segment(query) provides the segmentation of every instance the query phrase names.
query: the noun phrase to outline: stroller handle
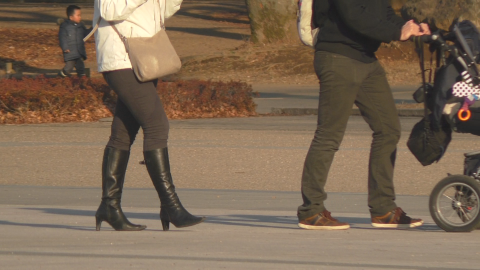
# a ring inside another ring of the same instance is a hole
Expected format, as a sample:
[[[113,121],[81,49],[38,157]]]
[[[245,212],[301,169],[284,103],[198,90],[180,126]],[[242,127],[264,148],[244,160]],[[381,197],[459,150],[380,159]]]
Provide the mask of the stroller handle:
[[[410,37],[409,40],[414,42],[418,40],[419,41],[426,43],[430,43],[434,41],[440,40],[441,39],[439,35],[437,34],[433,34],[431,35],[413,36]]]
[[[469,67],[469,66],[465,60],[453,46],[449,46],[445,41],[443,36],[439,33],[435,33],[431,35],[414,36],[409,39],[414,42],[415,42],[419,41],[425,43],[436,43],[445,48],[459,63],[464,69],[468,71]]]

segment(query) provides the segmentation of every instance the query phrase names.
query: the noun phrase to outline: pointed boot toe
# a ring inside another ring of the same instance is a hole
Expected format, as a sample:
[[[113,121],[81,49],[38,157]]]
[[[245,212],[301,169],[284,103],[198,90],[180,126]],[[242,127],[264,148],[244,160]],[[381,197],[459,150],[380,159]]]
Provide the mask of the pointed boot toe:
[[[102,201],[95,215],[96,221],[96,230],[99,231],[101,227],[101,223],[105,221],[116,230],[121,231],[137,231],[144,230],[147,226],[134,224],[129,221],[124,214],[120,205],[127,166],[130,154],[131,152],[110,147],[106,147],[104,153],[102,168]]]
[[[165,231],[169,230],[169,224],[172,223],[175,227],[180,228],[192,226],[200,223],[204,221],[206,217],[197,217],[191,214],[183,207],[177,194],[175,188],[170,170],[170,166],[168,152],[167,148],[144,151],[145,163],[149,174],[160,199],[161,205],[160,218],[162,222],[162,226]]]

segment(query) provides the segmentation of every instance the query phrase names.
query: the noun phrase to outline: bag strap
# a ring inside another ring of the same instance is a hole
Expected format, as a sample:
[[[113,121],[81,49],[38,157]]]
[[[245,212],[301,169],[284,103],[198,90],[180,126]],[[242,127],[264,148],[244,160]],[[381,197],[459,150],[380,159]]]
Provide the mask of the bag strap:
[[[115,26],[115,24],[109,21],[107,21],[118,35],[124,44],[127,52],[128,54],[128,47],[126,42],[125,42],[127,38],[121,34]],[[92,30],[83,40],[85,42],[98,30],[99,24],[102,18],[100,15],[95,26]]]
[[[160,5],[159,4],[160,14],[160,24],[161,28],[160,31],[162,30],[166,30],[166,28],[164,24],[164,20],[162,18],[162,9]],[[168,0],[164,0],[164,4],[163,6],[166,11],[166,1]],[[162,0],[158,0],[160,1]]]
[[[122,41],[125,41],[127,38],[119,32],[114,23],[110,21],[107,21],[114,30],[119,36]]]
[[[118,35],[124,44],[127,54],[129,51],[129,49],[127,37],[126,37],[120,33],[113,22],[109,21],[107,21],[114,30]],[[162,17],[161,7],[159,7],[160,9],[160,21],[161,31],[162,29],[165,30],[165,26],[163,22]],[[166,0],[164,0],[164,4],[165,4],[164,8],[166,8]],[[100,16],[99,20],[99,22],[101,18]]]
[[[120,33],[113,22],[109,21],[107,21],[114,30],[117,33],[124,45],[126,50],[126,53],[129,53],[129,48],[128,44],[127,37],[126,37]]]
[[[95,26],[90,32],[83,40],[83,42],[86,42],[97,30],[99,26],[99,24],[101,20],[101,16],[100,15]]]
[[[424,97],[424,116],[425,126],[428,130],[430,127],[430,121],[428,113],[427,102],[427,88],[425,71],[424,54],[424,42],[419,38],[421,37],[414,37],[415,44],[417,53],[419,57],[419,61],[422,77],[422,86]]]

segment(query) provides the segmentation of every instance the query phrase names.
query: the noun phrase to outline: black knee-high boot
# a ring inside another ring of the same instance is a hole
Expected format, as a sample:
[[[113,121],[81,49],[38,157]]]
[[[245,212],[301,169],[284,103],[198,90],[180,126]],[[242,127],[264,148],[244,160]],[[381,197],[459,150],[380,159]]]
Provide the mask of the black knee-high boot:
[[[175,191],[175,188],[170,171],[170,167],[168,153],[168,148],[162,148],[144,152],[145,163],[149,174],[157,192],[161,202],[160,218],[162,222],[163,230],[169,230],[169,224],[170,222],[178,228],[192,226],[204,221],[206,217],[197,217],[190,214],[182,205]]]
[[[130,151],[116,149],[111,147],[106,147],[104,153],[102,168],[102,201],[96,213],[96,230],[99,231],[103,220],[111,225],[115,230],[122,231],[136,231],[143,230],[147,227],[144,225],[138,225],[130,223],[124,214],[121,208],[121,198]]]

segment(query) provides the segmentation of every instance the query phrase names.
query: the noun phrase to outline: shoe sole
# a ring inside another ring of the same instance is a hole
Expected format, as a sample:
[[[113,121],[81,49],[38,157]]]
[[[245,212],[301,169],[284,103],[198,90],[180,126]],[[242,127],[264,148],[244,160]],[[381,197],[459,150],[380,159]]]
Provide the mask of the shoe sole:
[[[300,223],[298,223],[298,226],[301,228],[311,230],[345,230],[350,228],[350,225],[334,226],[322,226],[308,225]]]
[[[188,225],[176,226],[176,225],[172,223],[176,228],[184,228],[194,226],[204,222],[206,219],[206,217],[203,217],[201,220],[195,223],[189,224]]]
[[[424,221],[420,221],[418,222],[407,224],[386,224],[376,223],[372,223],[372,226],[376,228],[381,228],[404,229],[412,228],[417,227],[423,225]]]

